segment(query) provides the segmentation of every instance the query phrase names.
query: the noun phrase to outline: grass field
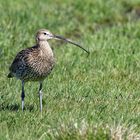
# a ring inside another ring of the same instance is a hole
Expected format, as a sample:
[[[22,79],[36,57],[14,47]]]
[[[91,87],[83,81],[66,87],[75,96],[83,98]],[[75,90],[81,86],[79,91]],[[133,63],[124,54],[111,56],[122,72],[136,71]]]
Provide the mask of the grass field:
[[[1,0],[0,3],[0,88],[0,140],[47,140],[51,139],[68,140],[122,140],[140,140],[140,0],[83,0],[40,0],[42,1],[34,0],[31,1],[27,0]],[[80,43],[84,47],[90,50],[89,56],[81,50],[71,45],[56,41],[49,41],[54,50],[56,61],[56,65],[50,76],[44,81],[43,90],[43,110],[42,115],[39,111],[38,90],[38,83],[26,83],[25,88],[26,95],[25,102],[25,111],[21,112],[21,81],[14,79],[8,79],[7,76],[9,67],[13,59],[17,52],[27,47],[31,47],[35,43],[34,36],[36,31],[41,28],[47,28],[52,32],[72,39]]]

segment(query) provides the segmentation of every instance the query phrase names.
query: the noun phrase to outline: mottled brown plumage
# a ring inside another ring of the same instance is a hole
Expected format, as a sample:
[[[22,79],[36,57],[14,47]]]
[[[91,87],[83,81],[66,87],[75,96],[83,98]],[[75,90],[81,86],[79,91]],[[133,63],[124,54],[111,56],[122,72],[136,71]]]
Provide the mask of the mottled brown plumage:
[[[37,40],[37,45],[34,46],[30,48],[28,48],[19,52],[15,58],[12,64],[9,69],[10,71],[10,75],[9,73],[8,77],[17,77],[17,78],[26,82],[27,81],[40,81],[44,80],[51,71],[53,69],[54,65],[54,58],[52,50],[49,45],[47,41],[41,40]],[[42,30],[38,32],[37,35],[38,36],[44,32],[46,30]]]
[[[36,35],[36,45],[30,48],[28,48],[19,52],[16,56],[9,69],[10,73],[8,74],[8,78],[16,77],[22,81],[22,95],[21,93],[22,101],[22,111],[24,107],[24,96],[25,98],[24,89],[24,83],[28,81],[39,81],[40,83],[39,93],[40,99],[40,109],[42,112],[42,93],[41,91],[42,87],[42,83],[45,78],[49,75],[52,70],[54,66],[54,57],[53,52],[48,42],[49,39],[60,39],[64,41],[75,45],[81,48],[85,51],[89,53],[88,51],[83,48],[79,45],[75,43],[68,39],[66,39],[63,37],[57,35],[53,35],[52,33],[45,29],[42,29],[38,31]]]

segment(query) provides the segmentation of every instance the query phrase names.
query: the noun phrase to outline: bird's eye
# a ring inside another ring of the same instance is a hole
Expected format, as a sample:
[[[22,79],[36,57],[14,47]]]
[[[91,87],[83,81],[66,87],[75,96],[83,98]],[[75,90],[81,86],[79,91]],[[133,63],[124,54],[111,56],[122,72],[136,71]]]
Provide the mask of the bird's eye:
[[[47,33],[44,33],[44,35],[47,35]]]

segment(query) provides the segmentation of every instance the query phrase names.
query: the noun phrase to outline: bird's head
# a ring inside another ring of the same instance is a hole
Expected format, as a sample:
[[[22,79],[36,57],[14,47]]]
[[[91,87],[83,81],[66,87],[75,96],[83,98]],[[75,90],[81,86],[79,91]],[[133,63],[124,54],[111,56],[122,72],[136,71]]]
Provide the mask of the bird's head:
[[[88,53],[89,55],[89,51],[85,49],[81,46],[78,44],[74,42],[69,39],[63,37],[59,35],[52,34],[51,32],[46,29],[41,29],[37,32],[36,36],[36,40],[37,42],[42,41],[47,41],[51,39],[54,39],[61,40],[68,43],[72,44],[82,49]]]
[[[54,38],[52,33],[46,29],[41,29],[37,32],[36,36],[36,40],[37,42],[40,41],[46,41],[50,39]]]

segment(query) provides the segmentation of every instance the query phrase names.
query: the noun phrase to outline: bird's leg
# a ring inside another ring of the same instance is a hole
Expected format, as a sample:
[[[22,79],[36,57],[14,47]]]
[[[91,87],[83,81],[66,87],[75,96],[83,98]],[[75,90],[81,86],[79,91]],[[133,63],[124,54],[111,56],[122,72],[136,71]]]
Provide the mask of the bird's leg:
[[[42,113],[42,82],[38,82],[40,83],[39,92],[39,96],[40,106],[40,110]]]
[[[22,81],[22,91],[21,95],[22,107],[22,112],[24,109],[24,100],[25,96],[24,89],[24,81]]]

